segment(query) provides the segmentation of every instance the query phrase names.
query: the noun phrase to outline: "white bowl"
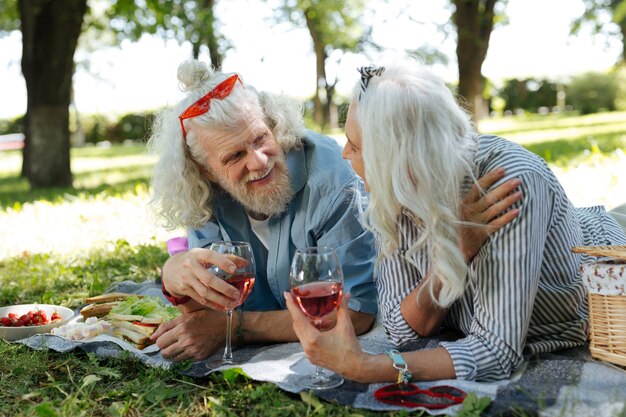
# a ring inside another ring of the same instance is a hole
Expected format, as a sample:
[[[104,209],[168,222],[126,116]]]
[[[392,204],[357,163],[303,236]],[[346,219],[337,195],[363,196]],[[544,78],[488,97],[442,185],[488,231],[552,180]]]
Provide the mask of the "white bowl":
[[[10,313],[14,313],[20,316],[27,313],[32,310],[43,310],[49,318],[55,311],[61,316],[61,320],[49,324],[37,326],[8,327],[0,325],[0,338],[9,341],[13,341],[29,337],[36,334],[49,333],[54,328],[68,322],[74,315],[73,310],[63,306],[44,304],[24,304],[11,306],[0,307],[0,317],[5,317]]]

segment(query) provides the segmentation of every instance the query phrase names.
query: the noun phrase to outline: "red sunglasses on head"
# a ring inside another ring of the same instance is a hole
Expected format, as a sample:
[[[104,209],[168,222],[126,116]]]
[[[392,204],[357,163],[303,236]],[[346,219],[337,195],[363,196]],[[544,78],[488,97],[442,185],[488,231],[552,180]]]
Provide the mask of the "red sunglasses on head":
[[[375,391],[374,395],[377,400],[389,404],[407,407],[420,407],[428,409],[442,409],[462,403],[466,396],[465,392],[455,387],[449,386],[434,386],[424,390],[411,383],[397,383],[384,386]]]
[[[210,91],[187,108],[184,112],[180,114],[179,119],[184,139],[186,140],[186,132],[183,121],[187,119],[199,116],[209,111],[210,107],[210,101],[213,99],[223,99],[230,95],[237,81],[239,81],[243,87],[243,82],[238,74],[234,74],[223,81]]]

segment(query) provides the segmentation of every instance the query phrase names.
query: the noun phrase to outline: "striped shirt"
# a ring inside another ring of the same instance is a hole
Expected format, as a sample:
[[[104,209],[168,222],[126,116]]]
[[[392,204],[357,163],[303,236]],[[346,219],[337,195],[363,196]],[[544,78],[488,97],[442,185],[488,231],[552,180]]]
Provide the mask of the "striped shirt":
[[[555,176],[543,160],[520,146],[495,136],[475,135],[474,174],[477,179],[497,167],[506,168],[506,176],[498,183],[520,177],[523,200],[517,203],[520,213],[513,221],[492,235],[468,266],[467,287],[464,295],[451,306],[443,324],[447,327],[461,331],[464,336],[459,340],[441,343],[451,356],[458,379],[489,381],[506,378],[523,360],[523,354],[553,351],[585,344],[588,332],[588,314],[584,285],[578,273],[579,264],[594,258],[570,252],[573,246],[592,245],[626,244],[626,237],[617,223],[601,206],[579,209],[573,207]],[[401,316],[400,304],[419,283],[429,269],[427,248],[420,249],[409,262],[404,255],[420,234],[420,228],[403,213],[398,222],[399,245],[395,254],[380,260],[377,281],[380,311],[387,335],[394,344],[399,345],[420,338]],[[463,191],[468,192],[473,182],[467,177],[463,184]]]

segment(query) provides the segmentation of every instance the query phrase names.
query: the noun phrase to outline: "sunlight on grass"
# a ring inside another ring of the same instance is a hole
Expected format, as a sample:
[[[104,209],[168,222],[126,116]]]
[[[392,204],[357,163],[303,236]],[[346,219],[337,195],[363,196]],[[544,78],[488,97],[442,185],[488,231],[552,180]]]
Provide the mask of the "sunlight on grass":
[[[607,125],[579,126],[566,127],[555,129],[528,130],[511,132],[502,132],[498,134],[510,140],[524,145],[557,140],[562,140],[581,139],[585,140],[610,136],[618,136],[623,143],[626,143],[626,120],[619,123],[615,123]]]
[[[117,146],[105,149],[97,148],[72,149],[72,166],[74,177],[74,187],[30,191],[26,180],[19,178],[21,166],[21,154],[17,152],[0,153],[0,252],[0,259],[30,253],[80,253],[89,248],[105,247],[111,242],[123,240],[135,245],[151,243],[164,243],[168,238],[184,234],[183,230],[169,231],[159,226],[148,203],[149,197],[149,183],[155,158],[147,153],[144,146]]]
[[[135,190],[148,187],[156,157],[147,153],[144,145],[114,146],[110,148],[96,148],[96,147],[72,149],[71,167],[74,178],[74,187],[30,190],[27,181],[19,176],[21,168],[21,153],[16,151],[0,153],[0,212],[5,208],[19,209],[23,204],[44,201],[55,204],[74,201],[78,195],[91,196],[118,196],[130,193],[136,194]]]
[[[21,150],[13,150],[9,151],[0,151],[0,178],[9,174],[13,174],[18,172],[21,168],[22,160],[22,155]]]
[[[626,112],[607,112],[580,116],[574,116],[564,113],[553,113],[545,115],[531,114],[519,116],[511,116],[491,118],[484,119],[479,122],[479,130],[482,132],[493,132],[491,133],[502,135],[508,132],[525,131],[547,129],[558,129],[572,127],[586,127],[595,125],[618,124],[623,124],[626,119]]]
[[[71,168],[74,175],[86,172],[130,168],[146,166],[151,168],[156,162],[156,156],[141,154],[137,155],[133,155],[114,157],[87,158],[79,156],[73,156],[71,162]]]

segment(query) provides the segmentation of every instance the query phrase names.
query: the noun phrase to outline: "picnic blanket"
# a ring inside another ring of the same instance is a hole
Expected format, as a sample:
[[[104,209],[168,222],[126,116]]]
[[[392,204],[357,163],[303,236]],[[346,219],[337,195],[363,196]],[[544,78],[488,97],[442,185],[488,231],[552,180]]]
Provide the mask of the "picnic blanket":
[[[592,360],[587,346],[529,357],[510,379],[494,383],[485,383],[451,380],[416,384],[422,388],[444,384],[452,385],[468,392],[474,392],[480,397],[488,396],[493,401],[483,415],[490,416],[523,412],[527,415],[556,416],[590,416],[597,417],[624,416],[626,412],[626,370],[603,362]],[[305,357],[299,342],[268,345],[251,345],[235,350],[235,367],[239,367],[253,380],[270,382],[291,393],[297,393],[306,389],[298,384],[298,376],[313,372],[314,368]],[[331,390],[317,391],[316,395],[322,399],[357,408],[376,410],[396,410],[404,408],[380,403],[374,399],[374,391],[386,384],[362,384],[346,380],[340,387]],[[29,337],[18,342],[35,349],[51,349],[62,353],[78,349],[94,353],[98,356],[119,356],[124,349],[120,345],[110,341],[96,340],[78,342],[47,334]],[[381,353],[391,348],[381,325],[377,323],[371,331],[359,338],[364,350],[371,353]],[[138,283],[122,281],[108,290],[150,295],[161,296],[160,286],[152,282]],[[221,350],[206,360],[197,362],[181,373],[195,377],[202,377],[227,367],[212,367],[211,363],[218,363],[222,354]],[[161,356],[158,350],[153,349],[146,352],[131,350],[131,354],[136,356],[148,366],[170,367],[174,364]],[[439,341],[435,338],[427,338],[411,345],[404,346],[398,350],[405,351],[435,347]],[[427,412],[433,414],[455,415],[463,406],[459,405],[444,410]]]

